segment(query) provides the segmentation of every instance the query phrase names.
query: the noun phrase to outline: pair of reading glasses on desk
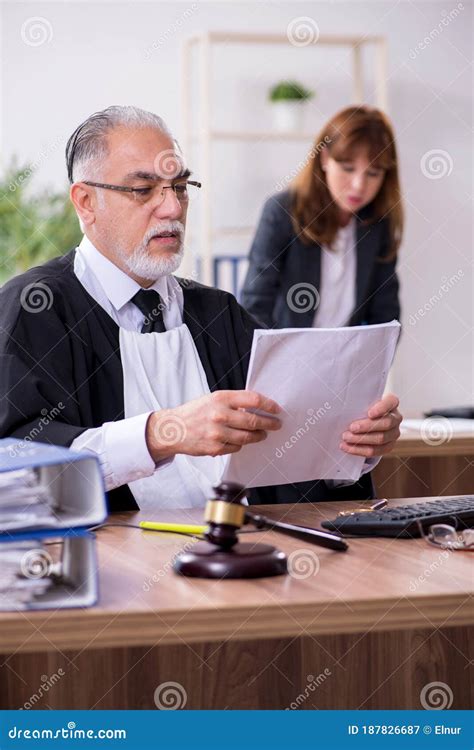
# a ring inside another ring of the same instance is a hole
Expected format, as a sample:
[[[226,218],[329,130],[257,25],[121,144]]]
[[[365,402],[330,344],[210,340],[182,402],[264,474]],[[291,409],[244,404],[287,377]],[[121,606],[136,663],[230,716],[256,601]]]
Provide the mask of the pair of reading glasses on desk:
[[[448,524],[436,524],[429,527],[427,535],[423,530],[422,524],[419,522],[420,534],[429,544],[448,550],[455,551],[474,551],[474,529],[469,529],[459,532],[452,526]]]

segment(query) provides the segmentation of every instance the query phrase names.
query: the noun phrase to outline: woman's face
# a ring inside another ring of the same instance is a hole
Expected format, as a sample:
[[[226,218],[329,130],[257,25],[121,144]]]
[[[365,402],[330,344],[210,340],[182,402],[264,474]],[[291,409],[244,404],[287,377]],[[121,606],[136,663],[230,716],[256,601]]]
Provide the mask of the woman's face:
[[[374,199],[382,185],[385,175],[385,170],[371,164],[364,151],[358,151],[346,161],[338,162],[327,154],[324,150],[321,156],[323,170],[325,171],[327,185],[332,198],[344,216],[357,211],[368,204]]]

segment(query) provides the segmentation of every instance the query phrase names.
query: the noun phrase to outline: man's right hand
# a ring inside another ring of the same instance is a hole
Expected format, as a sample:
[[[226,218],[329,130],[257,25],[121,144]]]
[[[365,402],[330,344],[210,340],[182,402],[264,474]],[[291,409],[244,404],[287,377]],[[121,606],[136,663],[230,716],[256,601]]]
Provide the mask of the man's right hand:
[[[156,463],[177,454],[200,455],[215,456],[238,452],[242,446],[264,440],[269,430],[278,430],[281,426],[281,422],[276,416],[282,408],[274,401],[255,392],[240,390],[225,390],[215,392],[184,404],[174,409],[164,409],[151,414],[147,424],[146,433],[147,446],[151,456]],[[248,412],[249,409],[265,412],[268,416]]]

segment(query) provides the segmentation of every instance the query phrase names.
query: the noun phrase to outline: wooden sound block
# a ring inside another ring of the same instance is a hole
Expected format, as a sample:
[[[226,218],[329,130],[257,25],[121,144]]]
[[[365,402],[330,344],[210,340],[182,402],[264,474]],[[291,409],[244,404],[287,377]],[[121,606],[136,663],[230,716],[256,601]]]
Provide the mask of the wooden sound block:
[[[287,574],[287,559],[284,553],[269,545],[257,543],[255,544],[239,543],[227,551],[207,542],[199,542],[194,545],[193,549],[180,555],[174,565],[175,572],[184,576],[208,578],[233,578],[237,579],[248,578],[255,578]]]

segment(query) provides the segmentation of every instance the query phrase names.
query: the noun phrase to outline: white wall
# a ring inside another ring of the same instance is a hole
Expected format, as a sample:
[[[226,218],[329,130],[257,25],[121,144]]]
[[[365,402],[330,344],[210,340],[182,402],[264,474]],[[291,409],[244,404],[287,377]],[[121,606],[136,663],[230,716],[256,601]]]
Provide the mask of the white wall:
[[[472,4],[453,2],[183,2],[94,2],[2,2],[0,148],[4,166],[13,154],[36,165],[31,184],[65,186],[64,143],[77,124],[89,114],[112,103],[133,103],[160,113],[181,136],[180,57],[181,40],[190,34],[208,29],[285,32],[292,19],[305,15],[315,21],[321,33],[385,34],[389,42],[389,111],[397,132],[405,200],[407,227],[400,258],[404,331],[396,362],[394,384],[406,411],[473,402],[472,169],[472,54],[471,50]],[[347,54],[312,48],[284,51],[277,47],[241,53],[226,47],[214,57],[215,125],[264,127],[270,114],[264,98],[271,83],[291,74],[318,91],[306,124],[316,132],[324,119],[351,100]],[[216,223],[241,225],[255,222],[265,197],[305,154],[302,145],[254,144],[216,146],[213,180]],[[47,41],[39,45],[30,19],[38,16]],[[366,99],[374,100],[370,73]],[[439,160],[426,156],[431,150],[442,150]],[[237,250],[245,252],[247,243],[241,242]]]

